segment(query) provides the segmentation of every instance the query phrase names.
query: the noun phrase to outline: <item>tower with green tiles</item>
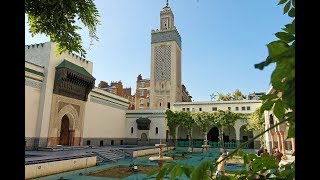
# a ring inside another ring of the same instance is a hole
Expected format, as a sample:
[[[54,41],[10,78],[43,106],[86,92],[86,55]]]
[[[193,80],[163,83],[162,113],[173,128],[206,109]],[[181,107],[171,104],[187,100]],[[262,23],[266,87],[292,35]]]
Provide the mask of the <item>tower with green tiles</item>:
[[[166,6],[160,11],[160,29],[152,30],[151,35],[151,54],[150,89],[150,109],[160,109],[171,108],[175,102],[181,102],[182,97],[181,74],[181,37],[179,33],[174,24],[174,16],[172,11],[167,2]]]

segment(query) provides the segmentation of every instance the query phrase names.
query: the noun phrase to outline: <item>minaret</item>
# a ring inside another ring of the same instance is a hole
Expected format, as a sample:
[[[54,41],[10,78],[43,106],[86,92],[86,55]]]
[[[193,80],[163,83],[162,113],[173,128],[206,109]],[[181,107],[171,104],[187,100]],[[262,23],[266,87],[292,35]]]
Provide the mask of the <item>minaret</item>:
[[[174,25],[174,16],[170,7],[167,0],[166,6],[160,11],[160,29],[152,30],[151,35],[151,58],[150,91],[150,109],[160,109],[171,108],[175,102],[181,102],[181,94],[182,90],[181,85],[181,38],[178,31]]]

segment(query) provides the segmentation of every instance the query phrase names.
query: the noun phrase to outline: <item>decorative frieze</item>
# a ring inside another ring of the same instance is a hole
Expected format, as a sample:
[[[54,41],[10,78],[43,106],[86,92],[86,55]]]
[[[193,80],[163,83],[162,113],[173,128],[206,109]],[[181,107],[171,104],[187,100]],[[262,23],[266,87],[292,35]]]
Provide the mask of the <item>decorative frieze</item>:
[[[114,102],[103,99],[97,98],[99,97],[91,96],[90,99],[91,102],[103,105],[112,107],[116,108],[127,109],[127,106]]]
[[[25,85],[28,86],[36,88],[41,89],[42,85],[42,82],[38,81],[39,80],[34,80],[27,78],[25,78]]]
[[[156,32],[152,32],[151,37],[151,42],[152,44],[155,43],[171,41],[176,41],[180,48],[181,48],[181,38],[177,30],[170,30],[166,31],[162,31]]]

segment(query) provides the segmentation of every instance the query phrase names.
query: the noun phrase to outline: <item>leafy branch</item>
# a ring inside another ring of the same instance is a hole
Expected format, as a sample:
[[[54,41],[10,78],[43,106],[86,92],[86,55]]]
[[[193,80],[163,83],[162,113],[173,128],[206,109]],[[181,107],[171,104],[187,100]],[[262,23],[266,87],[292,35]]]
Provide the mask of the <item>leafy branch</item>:
[[[82,39],[80,34],[76,32],[82,28],[76,25],[76,18],[82,22],[84,26],[88,28],[89,32],[89,36],[91,39],[91,44],[93,40],[99,41],[96,32],[96,27],[100,24],[99,17],[99,13],[93,1],[95,0],[25,0],[25,12],[28,16],[29,30],[33,38],[37,34],[44,34],[50,37],[50,40],[57,43],[57,53],[60,54],[63,52],[67,52],[71,53],[75,52],[81,55],[85,59],[86,51],[82,45]]]

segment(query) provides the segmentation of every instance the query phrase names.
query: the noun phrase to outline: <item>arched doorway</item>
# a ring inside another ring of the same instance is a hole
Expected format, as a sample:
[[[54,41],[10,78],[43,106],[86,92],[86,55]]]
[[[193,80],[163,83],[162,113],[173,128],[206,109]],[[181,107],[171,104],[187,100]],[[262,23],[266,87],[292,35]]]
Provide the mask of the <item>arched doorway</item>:
[[[217,127],[212,127],[214,128],[211,128],[207,136],[208,141],[217,142],[219,141],[219,131]]]
[[[243,125],[242,127],[241,125],[240,131],[240,135],[241,143],[248,141],[248,140],[253,138],[253,131],[251,130],[249,131],[245,129],[245,126],[247,125]],[[254,147],[254,142],[252,142],[248,145],[248,149],[249,148],[253,149]]]
[[[70,136],[69,123],[69,119],[67,115],[64,115],[61,121],[60,139],[59,144],[62,145],[68,145],[66,146],[70,145]]]
[[[223,138],[224,142],[236,142],[236,137],[235,128],[233,126],[229,126],[224,128]]]

